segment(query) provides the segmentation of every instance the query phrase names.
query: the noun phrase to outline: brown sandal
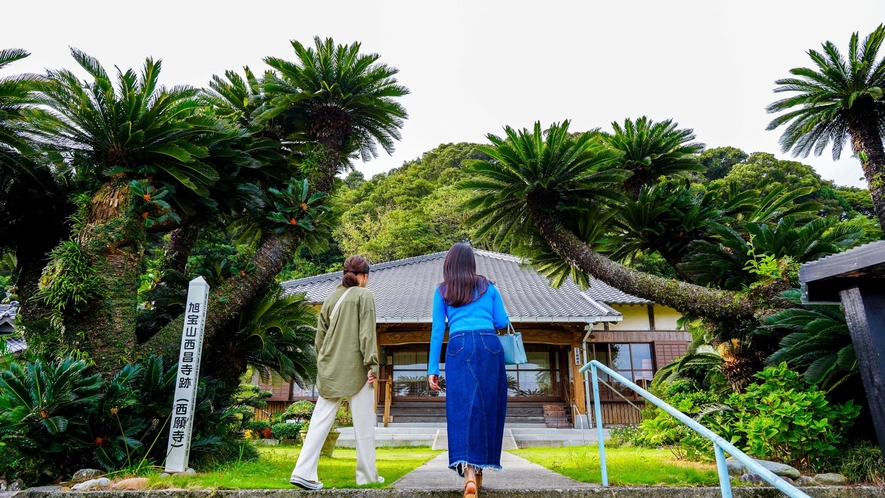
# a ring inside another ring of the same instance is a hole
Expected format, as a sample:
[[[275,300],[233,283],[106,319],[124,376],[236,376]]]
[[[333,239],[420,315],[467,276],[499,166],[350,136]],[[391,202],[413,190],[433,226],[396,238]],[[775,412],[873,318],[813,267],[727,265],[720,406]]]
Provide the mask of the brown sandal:
[[[465,483],[463,498],[477,498],[478,491],[477,489],[477,485],[476,481],[472,479],[467,479]]]
[[[465,484],[464,489],[463,498],[477,498],[478,493],[477,476],[472,466],[468,466],[464,473],[465,477]]]
[[[482,488],[482,484],[483,476],[482,469],[479,469],[475,471],[475,480],[477,488]]]

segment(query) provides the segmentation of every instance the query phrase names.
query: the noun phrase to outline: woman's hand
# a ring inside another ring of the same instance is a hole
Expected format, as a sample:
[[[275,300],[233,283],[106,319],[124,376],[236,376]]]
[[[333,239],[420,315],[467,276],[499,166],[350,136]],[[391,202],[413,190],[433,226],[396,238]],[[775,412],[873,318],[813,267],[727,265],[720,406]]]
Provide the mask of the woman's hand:
[[[367,374],[367,384],[371,384],[372,383],[376,380],[376,378],[373,373],[372,370],[369,370]]]
[[[439,376],[434,374],[430,375],[428,375],[428,382],[430,389],[434,391],[438,391],[440,390],[439,385]]]

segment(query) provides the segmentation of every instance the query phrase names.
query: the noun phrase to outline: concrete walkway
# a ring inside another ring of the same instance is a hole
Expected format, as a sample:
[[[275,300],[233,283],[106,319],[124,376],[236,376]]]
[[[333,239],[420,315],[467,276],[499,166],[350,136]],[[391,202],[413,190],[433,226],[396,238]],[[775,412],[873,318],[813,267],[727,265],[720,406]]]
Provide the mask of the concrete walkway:
[[[483,489],[491,491],[516,490],[570,490],[599,487],[598,485],[578,482],[537,465],[508,452],[502,452],[501,461],[503,471],[485,470],[483,478]],[[448,453],[444,452],[395,482],[392,487],[399,490],[463,490],[463,479],[455,472],[448,469]]]

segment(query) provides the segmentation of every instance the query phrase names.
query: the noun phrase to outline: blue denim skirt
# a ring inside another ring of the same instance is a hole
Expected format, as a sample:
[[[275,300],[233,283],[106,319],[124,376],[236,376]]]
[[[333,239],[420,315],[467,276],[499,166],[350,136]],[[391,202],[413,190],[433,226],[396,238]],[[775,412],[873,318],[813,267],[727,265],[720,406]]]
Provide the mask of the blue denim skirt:
[[[494,330],[458,331],[450,334],[445,361],[446,379],[446,405],[449,463],[449,467],[463,475],[463,466],[468,464],[478,468],[488,468],[501,469],[500,459],[507,404],[507,379],[502,348]]]

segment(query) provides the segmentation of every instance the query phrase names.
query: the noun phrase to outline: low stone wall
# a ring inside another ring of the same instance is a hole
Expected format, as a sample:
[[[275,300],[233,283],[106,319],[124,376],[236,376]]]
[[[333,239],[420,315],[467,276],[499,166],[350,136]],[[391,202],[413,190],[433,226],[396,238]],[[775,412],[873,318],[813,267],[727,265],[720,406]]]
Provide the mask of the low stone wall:
[[[1,492],[0,498],[60,498],[79,494],[89,498],[278,498],[307,497],[382,498],[454,498],[462,496],[458,490],[407,490],[385,489],[331,489],[319,491],[301,491],[294,489],[272,490],[189,490],[179,489],[136,491],[107,491],[80,493],[74,492],[61,493],[42,488],[15,492]],[[480,496],[492,498],[721,498],[721,491],[717,488],[637,487],[595,487],[572,490],[501,490],[483,489]],[[810,487],[802,490],[813,498],[885,498],[885,487],[852,486],[848,487]],[[783,494],[774,488],[744,486],[733,488],[733,497],[738,498],[783,498]]]

